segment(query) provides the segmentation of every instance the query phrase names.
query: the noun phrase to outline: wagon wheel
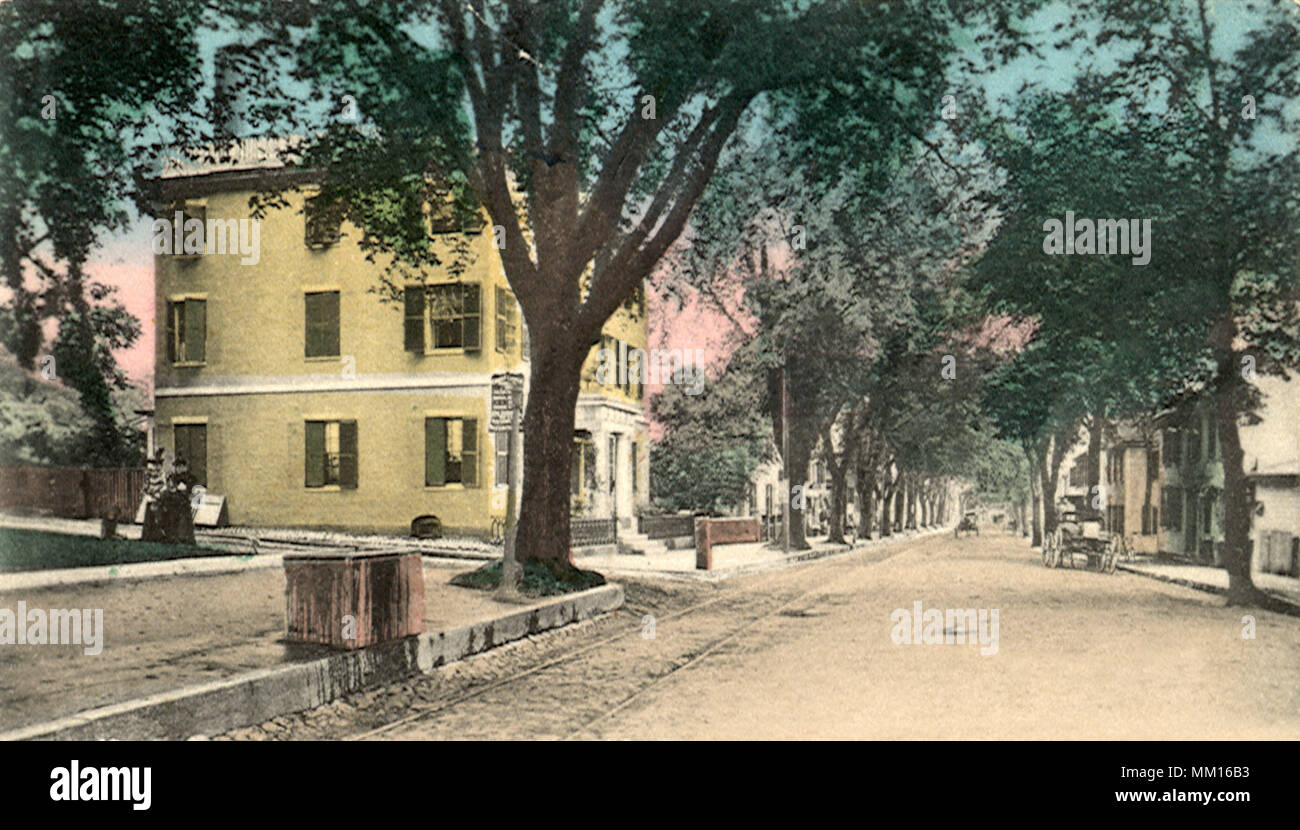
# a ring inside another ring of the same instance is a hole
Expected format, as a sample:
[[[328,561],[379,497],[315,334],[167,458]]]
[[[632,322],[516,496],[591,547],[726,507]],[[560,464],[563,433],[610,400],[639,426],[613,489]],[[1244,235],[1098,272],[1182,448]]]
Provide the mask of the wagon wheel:
[[[1116,536],[1112,536],[1108,547],[1106,556],[1104,560],[1104,572],[1110,574],[1115,573],[1117,566],[1118,560],[1124,547],[1122,538]]]

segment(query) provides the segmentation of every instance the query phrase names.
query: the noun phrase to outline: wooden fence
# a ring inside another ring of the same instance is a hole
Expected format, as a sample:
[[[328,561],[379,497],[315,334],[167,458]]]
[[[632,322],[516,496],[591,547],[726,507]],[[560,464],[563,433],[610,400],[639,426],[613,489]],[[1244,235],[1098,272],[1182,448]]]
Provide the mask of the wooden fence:
[[[114,516],[127,523],[133,519],[143,496],[145,473],[143,469],[62,468],[26,466],[0,466],[0,507],[34,511],[70,518],[108,518]]]

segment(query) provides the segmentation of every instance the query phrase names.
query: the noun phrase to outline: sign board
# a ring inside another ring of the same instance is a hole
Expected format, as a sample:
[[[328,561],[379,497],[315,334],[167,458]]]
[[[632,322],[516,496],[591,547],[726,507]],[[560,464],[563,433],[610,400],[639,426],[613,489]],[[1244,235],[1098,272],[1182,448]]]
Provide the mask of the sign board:
[[[512,415],[519,410],[522,404],[523,375],[515,373],[506,373],[493,376],[492,383],[489,431],[510,431],[512,424]]]
[[[191,502],[193,522],[196,526],[206,526],[211,527],[224,526],[228,520],[225,514],[225,500],[224,496],[209,493],[200,487],[196,487]]]

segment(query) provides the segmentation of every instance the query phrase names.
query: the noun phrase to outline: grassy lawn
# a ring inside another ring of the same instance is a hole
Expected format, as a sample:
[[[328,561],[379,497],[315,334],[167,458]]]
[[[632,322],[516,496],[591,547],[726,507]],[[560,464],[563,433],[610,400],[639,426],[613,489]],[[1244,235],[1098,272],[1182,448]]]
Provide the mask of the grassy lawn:
[[[94,537],[61,534],[17,529],[0,528],[0,572],[11,572],[172,560],[189,557],[226,554],[190,545],[157,543],[120,539],[103,540]]]

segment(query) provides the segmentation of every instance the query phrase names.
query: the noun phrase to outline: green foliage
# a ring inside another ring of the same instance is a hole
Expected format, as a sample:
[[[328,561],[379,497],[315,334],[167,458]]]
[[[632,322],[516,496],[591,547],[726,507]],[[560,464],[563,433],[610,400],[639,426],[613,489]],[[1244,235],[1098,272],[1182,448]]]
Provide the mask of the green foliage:
[[[184,544],[156,543],[122,539],[109,539],[2,528],[0,532],[0,572],[11,572],[152,562],[209,555],[226,555],[218,552]]]
[[[669,385],[651,402],[657,419],[667,430],[662,439],[652,445],[650,459],[651,497],[663,509],[719,512],[744,501],[748,480],[764,457],[771,432],[770,422],[764,415],[765,377],[752,344],[737,351],[718,380],[705,383],[701,395],[687,395],[683,386]]]
[[[605,578],[599,573],[562,565],[557,565],[549,561],[526,558],[521,564],[523,573],[519,591],[526,596],[550,596],[576,592],[606,584]],[[458,574],[449,581],[452,585],[486,591],[497,589],[501,585],[502,560],[496,560],[475,570]]]
[[[127,387],[112,350],[130,347],[140,335],[139,325],[113,297],[111,288],[86,280],[83,268],[98,239],[130,227],[133,208],[149,210],[143,177],[156,171],[168,143],[196,135],[190,109],[195,85],[202,80],[193,38],[202,3],[144,0],[68,4],[51,0],[0,3],[0,276],[4,288],[0,304],[0,341],[26,370],[34,368],[38,354],[54,355],[60,378],[79,392],[83,409],[96,425],[80,462],[116,464],[135,456],[134,431],[122,431],[114,395]],[[29,453],[46,457],[63,453],[30,436]],[[45,329],[54,322],[54,343],[46,343]]]

